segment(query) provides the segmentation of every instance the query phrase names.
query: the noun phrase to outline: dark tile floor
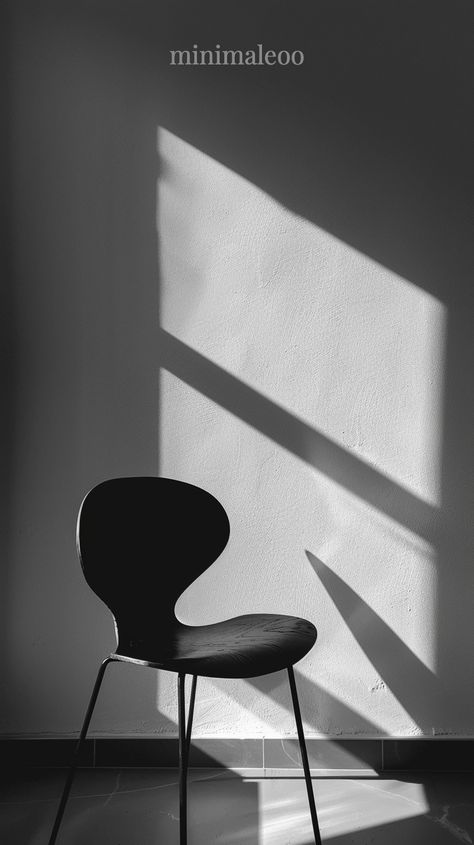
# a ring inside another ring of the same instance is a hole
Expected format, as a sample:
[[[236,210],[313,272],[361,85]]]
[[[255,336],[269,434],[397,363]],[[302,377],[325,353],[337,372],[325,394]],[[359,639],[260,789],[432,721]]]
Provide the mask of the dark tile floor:
[[[399,779],[327,777],[313,779],[323,841],[332,845],[453,845],[457,843],[474,843],[474,775],[411,775]],[[178,845],[178,799],[176,770],[148,769],[81,769],[77,774],[57,845]],[[189,845],[210,845],[215,842],[230,845],[309,845],[313,843],[304,780],[295,777],[266,779],[207,769],[190,771],[189,808]],[[50,828],[64,777],[64,770],[31,769],[2,776],[0,806],[0,842],[4,845],[47,845]]]

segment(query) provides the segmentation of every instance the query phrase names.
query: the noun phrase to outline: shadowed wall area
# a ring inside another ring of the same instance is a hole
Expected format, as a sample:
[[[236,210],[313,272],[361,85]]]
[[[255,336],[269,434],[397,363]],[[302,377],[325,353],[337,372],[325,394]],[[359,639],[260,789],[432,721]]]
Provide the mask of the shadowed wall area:
[[[161,473],[204,486],[224,504],[231,522],[231,541],[212,571],[190,588],[178,607],[183,620],[201,624],[241,612],[275,611],[308,617],[320,631],[317,646],[298,667],[303,715],[309,735],[473,735],[472,490],[472,393],[469,389],[472,358],[472,93],[471,4],[316,2],[291,3],[77,2],[11,3],[9,95],[12,246],[7,261],[8,290],[7,422],[3,444],[8,470],[3,479],[3,511],[9,519],[2,571],[2,600],[7,693],[0,724],[4,734],[76,731],[98,660],[114,641],[109,618],[83,582],[75,556],[74,527],[78,506],[87,489],[104,477]],[[195,715],[195,736],[286,736],[295,732],[280,676],[253,682],[203,681]],[[98,733],[174,733],[175,685],[164,674],[131,682],[115,677],[107,681],[94,720]],[[169,67],[169,51],[194,45],[302,50],[306,60],[301,67]]]

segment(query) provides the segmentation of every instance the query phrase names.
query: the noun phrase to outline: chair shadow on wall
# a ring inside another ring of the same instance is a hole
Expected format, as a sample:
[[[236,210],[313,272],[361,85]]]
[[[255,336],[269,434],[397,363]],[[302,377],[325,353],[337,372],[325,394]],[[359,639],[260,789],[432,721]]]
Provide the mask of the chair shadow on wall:
[[[442,693],[438,679],[395,632],[346,582],[312,553],[306,550],[306,556],[321,584],[339,612],[341,618],[352,634],[354,638],[386,685],[418,726],[423,726],[424,720],[423,710],[424,700],[438,701]]]

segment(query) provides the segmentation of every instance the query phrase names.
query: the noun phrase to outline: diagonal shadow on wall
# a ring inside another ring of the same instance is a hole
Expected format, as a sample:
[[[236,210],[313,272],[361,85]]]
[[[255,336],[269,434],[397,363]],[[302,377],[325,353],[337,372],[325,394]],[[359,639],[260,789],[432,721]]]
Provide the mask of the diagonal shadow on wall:
[[[162,329],[159,344],[161,365],[183,381],[281,446],[394,520],[433,544],[441,527],[439,510],[424,501],[286,410]]]
[[[406,644],[362,598],[331,569],[310,552],[306,551],[307,557],[315,573],[339,612],[342,619],[381,677],[400,703],[419,726],[425,722],[423,702],[428,698],[433,702],[442,701],[442,693],[439,680],[414,653]]]

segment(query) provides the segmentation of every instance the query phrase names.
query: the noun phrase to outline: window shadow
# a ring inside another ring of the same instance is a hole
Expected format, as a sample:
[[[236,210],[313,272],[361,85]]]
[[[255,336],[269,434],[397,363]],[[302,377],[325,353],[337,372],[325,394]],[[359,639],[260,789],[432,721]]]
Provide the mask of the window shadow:
[[[161,328],[159,345],[161,366],[220,406],[260,432],[340,485],[409,530],[435,544],[441,525],[439,510],[421,499],[289,412],[166,331]]]

